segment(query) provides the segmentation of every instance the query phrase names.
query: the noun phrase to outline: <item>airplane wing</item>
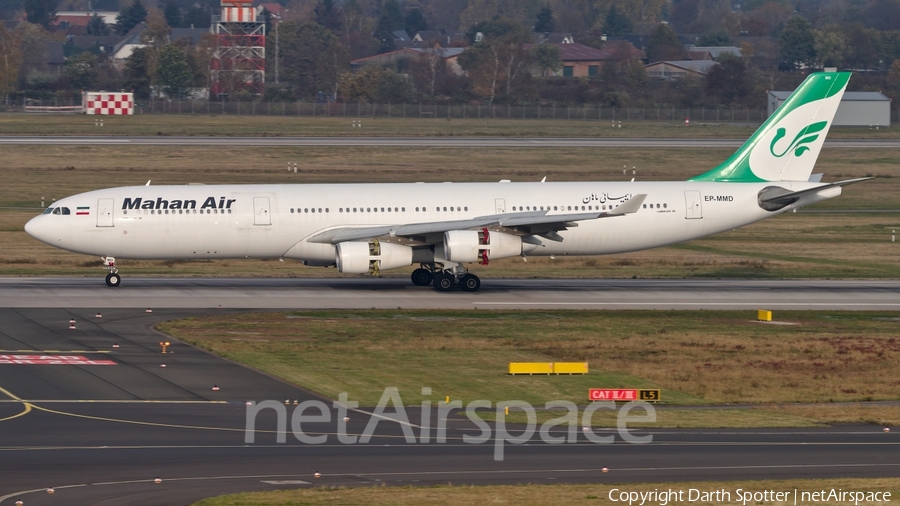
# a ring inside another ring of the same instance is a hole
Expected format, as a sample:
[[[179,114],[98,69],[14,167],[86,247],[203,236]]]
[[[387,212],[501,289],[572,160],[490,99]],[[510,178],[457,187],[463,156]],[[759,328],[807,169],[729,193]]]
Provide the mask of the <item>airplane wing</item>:
[[[501,227],[515,229],[526,235],[539,235],[552,240],[562,239],[554,232],[576,226],[578,221],[621,216],[638,212],[647,194],[640,194],[633,197],[623,204],[610,211],[551,214],[547,211],[538,211],[489,215],[470,219],[368,227],[342,227],[321,232],[309,238],[308,242],[328,244],[382,237],[411,237],[438,234],[453,230],[463,230],[490,227]]]

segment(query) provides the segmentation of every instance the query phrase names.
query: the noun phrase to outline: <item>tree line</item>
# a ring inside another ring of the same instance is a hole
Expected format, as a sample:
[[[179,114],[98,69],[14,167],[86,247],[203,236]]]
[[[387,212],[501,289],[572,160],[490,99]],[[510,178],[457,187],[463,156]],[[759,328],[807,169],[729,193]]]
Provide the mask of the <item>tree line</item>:
[[[262,13],[267,25],[266,92],[261,96],[234,92],[229,99],[285,101],[339,100],[376,103],[597,104],[602,106],[639,107],[644,105],[671,104],[680,107],[726,104],[759,108],[764,105],[765,89],[791,89],[810,70],[823,67],[858,70],[859,77],[850,82],[854,89],[878,89],[900,100],[900,0],[744,0],[740,12],[728,0],[283,0],[279,20],[267,10]],[[172,28],[207,28],[218,0],[160,0],[154,7],[144,0],[92,0],[92,8],[120,9],[115,24],[93,16],[84,32],[90,35],[123,35],[144,22],[143,46],[117,66],[103,46],[78,47],[53,25],[61,0],[8,0],[0,15],[26,18],[12,30],[0,23],[0,96],[33,98],[72,97],[82,89],[133,90],[140,99],[150,98],[151,92],[173,98],[186,98],[195,90],[210,87],[210,61],[215,47],[215,37],[205,34],[197,45],[190,40],[172,40]],[[562,31],[573,34],[577,43],[610,49],[608,39],[646,33],[645,61],[678,60],[687,57],[683,43],[686,38],[701,46],[740,46],[740,56],[725,54],[705,77],[668,82],[648,78],[643,62],[627,55],[614,55],[603,63],[595,76],[573,79],[556,76],[563,67],[558,47],[535,43],[541,33]],[[446,39],[427,41],[417,57],[403,59],[388,67],[351,68],[350,62],[397,48],[393,32],[404,29],[410,35],[426,30],[442,31],[446,36],[458,31],[465,35],[451,44],[463,48],[456,60],[460,73],[441,49],[447,46]],[[46,41],[64,41],[67,60],[61,68],[51,68],[47,63]],[[70,0],[70,8],[88,0]],[[1,14],[15,8],[16,16]]]

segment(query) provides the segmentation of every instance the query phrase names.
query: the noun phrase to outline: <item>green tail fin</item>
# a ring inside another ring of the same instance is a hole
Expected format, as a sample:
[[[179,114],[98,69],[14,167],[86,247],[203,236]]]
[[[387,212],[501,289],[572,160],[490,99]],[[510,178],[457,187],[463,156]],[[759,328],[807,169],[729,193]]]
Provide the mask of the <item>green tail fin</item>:
[[[690,179],[690,181],[746,182],[779,181],[807,181],[813,169],[851,74],[847,72],[833,73],[812,73],[768,119],[738,151],[715,169]]]

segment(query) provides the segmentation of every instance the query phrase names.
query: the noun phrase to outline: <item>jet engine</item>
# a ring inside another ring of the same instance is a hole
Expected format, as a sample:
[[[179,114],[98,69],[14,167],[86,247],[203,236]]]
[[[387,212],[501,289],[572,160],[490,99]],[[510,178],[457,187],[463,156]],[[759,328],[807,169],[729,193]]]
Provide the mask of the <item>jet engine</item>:
[[[522,255],[535,249],[536,245],[523,243],[520,236],[499,232],[494,232],[484,228],[479,230],[455,230],[445,232],[444,241],[444,249],[448,260],[461,263],[479,262],[484,265],[488,264],[490,258],[498,259]]]
[[[384,270],[412,265],[413,249],[408,246],[381,242],[377,240],[373,240],[366,242],[344,242],[337,244],[335,257],[337,269],[343,273],[369,273],[376,274]]]

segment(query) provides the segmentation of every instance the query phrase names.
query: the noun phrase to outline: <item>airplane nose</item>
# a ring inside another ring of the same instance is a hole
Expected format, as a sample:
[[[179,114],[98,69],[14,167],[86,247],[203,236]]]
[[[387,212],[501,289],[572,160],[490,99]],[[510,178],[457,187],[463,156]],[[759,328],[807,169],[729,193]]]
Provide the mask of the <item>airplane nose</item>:
[[[41,229],[43,228],[41,225],[41,216],[37,216],[28,221],[24,226],[24,230],[31,236],[36,239],[43,241],[41,237]]]

